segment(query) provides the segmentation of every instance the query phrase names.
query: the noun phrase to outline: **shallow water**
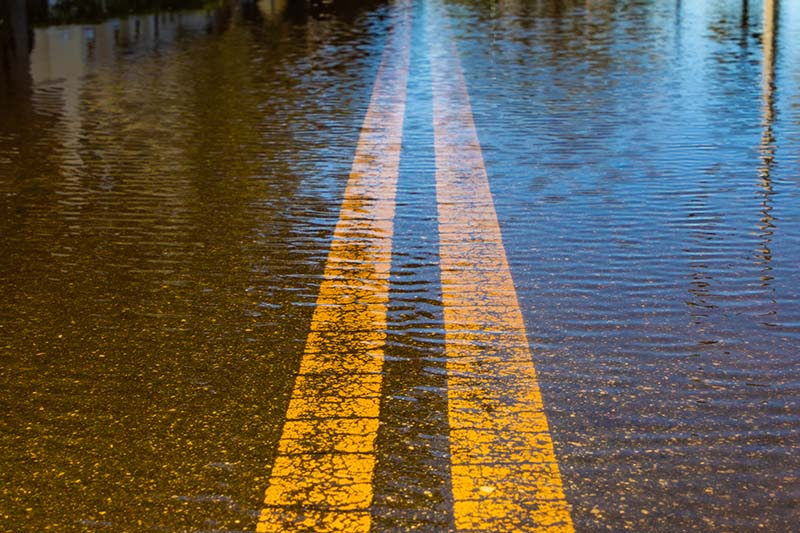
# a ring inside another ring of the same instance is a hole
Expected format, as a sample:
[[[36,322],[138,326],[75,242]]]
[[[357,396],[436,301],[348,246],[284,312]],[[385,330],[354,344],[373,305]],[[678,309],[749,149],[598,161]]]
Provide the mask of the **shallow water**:
[[[327,5],[305,10],[233,2],[215,10],[142,15],[97,24],[35,28],[32,51],[0,86],[0,341],[2,353],[0,451],[3,456],[0,527],[9,530],[252,530],[256,523],[385,38],[392,4]],[[800,3],[782,1],[445,2],[469,89],[474,117],[576,529],[790,531],[799,520],[800,435],[800,47]],[[443,321],[440,297],[430,66],[421,0],[413,8],[411,63],[395,222],[384,390],[373,508],[374,530],[451,530]]]

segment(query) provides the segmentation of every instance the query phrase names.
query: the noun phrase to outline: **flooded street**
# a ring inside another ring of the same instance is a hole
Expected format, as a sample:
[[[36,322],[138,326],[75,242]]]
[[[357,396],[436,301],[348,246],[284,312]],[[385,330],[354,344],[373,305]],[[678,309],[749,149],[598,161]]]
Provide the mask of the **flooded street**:
[[[501,0],[237,1],[186,4],[186,9],[105,16],[12,11],[22,0],[6,0],[0,19],[0,401],[0,531],[795,531],[800,517],[800,0]]]

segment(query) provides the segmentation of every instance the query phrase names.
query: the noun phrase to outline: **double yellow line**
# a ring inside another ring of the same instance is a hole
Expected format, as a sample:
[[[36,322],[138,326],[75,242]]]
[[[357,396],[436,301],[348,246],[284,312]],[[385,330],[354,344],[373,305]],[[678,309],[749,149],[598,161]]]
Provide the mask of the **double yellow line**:
[[[442,297],[445,318],[451,469],[455,526],[459,531],[573,531],[516,293],[508,265],[459,59],[442,6],[426,3],[426,26],[431,62]],[[259,532],[321,531],[368,532],[371,526],[372,480],[376,462],[375,443],[378,431],[395,202],[409,65],[411,12],[408,0],[402,0],[395,6],[392,26],[362,130],[300,368],[257,528]]]

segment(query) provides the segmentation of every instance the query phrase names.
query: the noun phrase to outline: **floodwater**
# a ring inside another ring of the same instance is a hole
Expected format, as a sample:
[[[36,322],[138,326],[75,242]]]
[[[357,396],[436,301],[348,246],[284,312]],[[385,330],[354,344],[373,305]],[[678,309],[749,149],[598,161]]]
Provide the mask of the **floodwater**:
[[[431,63],[426,3],[436,3],[456,42],[503,238],[575,527],[579,531],[792,531],[800,519],[800,2],[785,0],[478,1],[412,0],[410,61],[394,224],[383,386],[371,515],[373,530],[454,530],[448,443],[448,399],[437,217]],[[251,531],[256,526],[309,329],[351,167],[397,3],[336,1],[307,8],[275,2],[227,2],[214,9],[138,15],[96,23],[35,28],[0,78],[0,399],[4,414],[0,427],[0,530]]]

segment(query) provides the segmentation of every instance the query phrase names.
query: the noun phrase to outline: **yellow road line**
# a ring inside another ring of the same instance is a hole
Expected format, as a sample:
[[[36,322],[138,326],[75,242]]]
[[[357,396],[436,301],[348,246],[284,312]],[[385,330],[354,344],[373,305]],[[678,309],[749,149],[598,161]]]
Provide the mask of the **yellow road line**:
[[[427,24],[433,84],[433,108],[442,287],[446,335],[451,459],[455,525],[458,530],[503,532],[508,531],[570,532],[574,530],[565,496],[514,286],[507,261],[457,50],[448,33],[443,9],[428,3]]]
[[[324,531],[368,532],[371,525],[372,479],[376,460],[375,441],[377,435],[384,352],[394,211],[409,63],[410,17],[404,1],[396,6],[394,28],[390,31],[362,130],[327,262],[300,369],[291,398],[281,439],[256,531],[261,532]]]

